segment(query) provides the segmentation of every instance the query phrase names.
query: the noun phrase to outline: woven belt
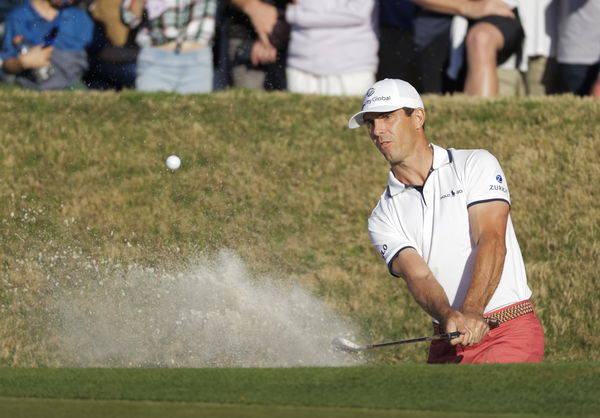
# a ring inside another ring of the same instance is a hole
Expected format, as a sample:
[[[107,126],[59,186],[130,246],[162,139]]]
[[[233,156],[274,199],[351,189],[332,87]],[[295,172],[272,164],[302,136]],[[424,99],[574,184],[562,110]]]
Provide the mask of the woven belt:
[[[492,330],[501,324],[508,321],[534,312],[534,308],[533,303],[529,300],[525,300],[525,301],[512,305],[508,307],[483,316]],[[433,323],[435,333],[438,334],[444,332],[438,323]]]
[[[521,316],[534,312],[534,308],[533,304],[529,299],[524,301],[516,304],[483,316],[488,321],[498,322],[498,325]]]

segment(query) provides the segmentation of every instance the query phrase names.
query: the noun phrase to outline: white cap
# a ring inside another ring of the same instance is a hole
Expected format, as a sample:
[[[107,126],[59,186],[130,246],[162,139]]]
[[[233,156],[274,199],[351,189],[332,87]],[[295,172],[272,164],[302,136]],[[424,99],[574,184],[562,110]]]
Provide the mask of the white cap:
[[[363,100],[362,110],[351,117],[348,124],[348,128],[357,128],[364,124],[363,114],[370,112],[390,112],[404,107],[413,108],[424,108],[420,95],[412,85],[405,81],[397,79],[385,79],[375,83],[366,93]]]

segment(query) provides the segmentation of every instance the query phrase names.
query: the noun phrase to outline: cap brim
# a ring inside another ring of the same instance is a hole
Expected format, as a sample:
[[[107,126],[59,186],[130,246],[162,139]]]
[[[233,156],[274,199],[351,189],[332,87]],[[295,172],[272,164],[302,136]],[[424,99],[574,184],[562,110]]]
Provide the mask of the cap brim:
[[[363,117],[364,113],[380,113],[389,112],[397,110],[402,107],[394,106],[381,106],[377,107],[373,107],[366,110],[361,111],[353,115],[348,122],[348,127],[351,129],[355,129],[365,124]]]

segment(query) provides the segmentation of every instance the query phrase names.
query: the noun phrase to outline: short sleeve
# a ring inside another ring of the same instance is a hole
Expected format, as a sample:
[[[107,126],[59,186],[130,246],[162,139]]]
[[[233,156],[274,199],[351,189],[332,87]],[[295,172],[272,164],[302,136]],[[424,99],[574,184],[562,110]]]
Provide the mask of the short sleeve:
[[[501,167],[497,159],[490,153],[484,150],[477,150],[471,154],[467,160],[465,168],[465,180],[467,192],[467,206],[494,200],[501,200],[506,201],[510,206],[510,195],[507,180]]]
[[[380,255],[382,256],[386,265],[389,265],[398,252],[406,248],[416,248],[415,244],[412,242],[399,223],[393,222],[384,209],[384,205],[380,202],[371,215],[368,222],[368,228],[369,234],[372,244]]]

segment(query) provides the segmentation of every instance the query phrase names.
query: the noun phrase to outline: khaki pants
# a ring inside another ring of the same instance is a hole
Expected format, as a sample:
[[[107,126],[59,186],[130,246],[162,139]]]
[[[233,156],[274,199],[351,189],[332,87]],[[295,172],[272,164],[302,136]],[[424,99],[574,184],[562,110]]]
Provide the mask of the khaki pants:
[[[519,97],[526,96],[541,96],[549,94],[555,94],[559,91],[558,86],[556,63],[555,59],[542,56],[530,57],[528,61],[528,70],[525,74],[515,69],[507,69],[499,68],[497,69],[499,81],[499,96],[515,96]]]
[[[550,94],[555,94],[559,92],[559,87],[557,75],[557,64],[555,58],[549,58],[542,56],[537,57],[530,57],[528,64],[529,70],[526,75],[526,82],[528,95],[535,96]]]
[[[499,82],[499,96],[508,97],[520,97],[525,96],[526,90],[524,81],[523,76],[521,72],[515,69],[510,69],[498,68],[497,71]]]

